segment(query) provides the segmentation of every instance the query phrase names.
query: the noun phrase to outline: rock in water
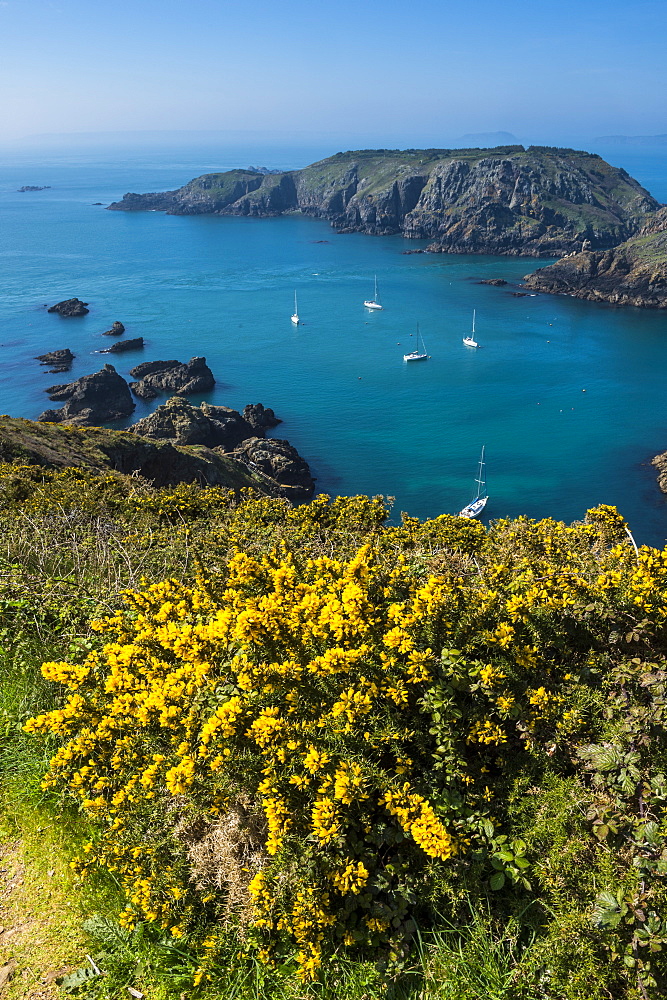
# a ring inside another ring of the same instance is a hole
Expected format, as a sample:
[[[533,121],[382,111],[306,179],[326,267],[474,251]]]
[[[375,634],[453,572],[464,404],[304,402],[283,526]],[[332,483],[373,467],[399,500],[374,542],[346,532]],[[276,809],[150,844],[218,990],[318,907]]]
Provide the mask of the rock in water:
[[[275,439],[262,439],[253,437],[243,442],[234,452],[232,456],[246,463],[251,470],[258,470],[283,488],[283,495],[287,496],[295,502],[306,502],[312,498],[315,483],[307,463],[287,440]]]
[[[75,297],[62,301],[47,309],[49,313],[56,313],[64,317],[77,317],[85,315],[89,312],[88,304]]]
[[[275,417],[274,411],[270,408],[266,408],[260,403],[256,404],[249,404],[244,407],[243,413],[243,417],[256,431],[277,426],[282,421]]]
[[[160,361],[144,362],[132,368],[129,373],[137,379],[142,379],[147,375],[157,372],[166,371],[180,366],[182,363],[176,360],[169,360],[167,361]]]
[[[129,383],[131,391],[139,398],[145,401],[151,401],[159,397],[159,393],[149,385],[140,380],[141,381],[132,381]]]
[[[227,452],[233,450],[244,440],[258,433],[236,410],[223,406],[213,406],[204,402],[198,408],[179,396],[175,396],[157,408],[155,412],[135,423],[131,428],[133,432],[147,438],[168,440],[177,445],[201,445]]]
[[[68,371],[75,356],[70,349],[63,349],[61,350],[52,351],[36,357],[42,365],[54,365],[58,371]]]
[[[125,332],[125,328],[123,324],[119,321],[114,321],[110,329],[103,333],[104,336],[121,336]]]
[[[67,385],[53,386],[49,391],[51,400],[67,400],[62,409],[52,409],[44,411],[39,417],[38,421],[67,422],[84,426],[94,426],[122,419],[130,415],[135,407],[127,382],[118,374],[113,366],[107,364],[98,372],[83,377]]]
[[[132,350],[143,349],[144,345],[144,341],[143,337],[139,337],[126,340],[127,341],[119,341],[113,344],[108,348],[99,353],[121,353]]]
[[[183,395],[208,392],[215,386],[215,379],[204,357],[194,357],[187,363],[173,362],[151,362],[131,369],[130,374],[140,377],[140,382],[133,384],[133,391],[141,398],[148,398],[143,394],[150,389],[157,392],[167,392]],[[147,365],[154,366],[149,369]]]
[[[658,455],[653,458],[651,464],[657,468],[658,472],[658,484],[660,489],[663,493],[667,493],[667,452]]]

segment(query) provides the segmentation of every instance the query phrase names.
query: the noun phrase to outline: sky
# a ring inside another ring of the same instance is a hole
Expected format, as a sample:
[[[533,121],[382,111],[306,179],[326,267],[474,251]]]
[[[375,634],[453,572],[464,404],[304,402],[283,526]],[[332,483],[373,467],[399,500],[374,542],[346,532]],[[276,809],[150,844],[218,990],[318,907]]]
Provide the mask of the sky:
[[[36,134],[122,131],[215,130],[356,136],[374,145],[442,145],[464,133],[505,130],[528,142],[567,143],[607,134],[667,133],[666,80],[667,4],[662,0],[559,0],[558,4],[486,0],[383,0],[250,0],[159,0],[0,0],[0,142],[18,142]]]

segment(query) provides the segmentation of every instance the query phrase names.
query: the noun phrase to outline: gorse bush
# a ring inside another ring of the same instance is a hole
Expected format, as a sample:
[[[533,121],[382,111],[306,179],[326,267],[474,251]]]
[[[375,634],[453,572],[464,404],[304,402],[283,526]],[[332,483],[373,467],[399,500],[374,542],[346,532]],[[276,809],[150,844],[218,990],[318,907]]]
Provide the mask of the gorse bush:
[[[406,963],[418,928],[424,934],[445,913],[451,925],[466,925],[471,898],[518,928],[512,954],[527,956],[511,996],[581,997],[640,996],[665,986],[667,836],[664,656],[667,609],[667,554],[644,547],[636,554],[625,538],[624,522],[612,507],[591,510],[586,523],[569,527],[554,521],[499,521],[489,529],[453,516],[389,526],[381,498],[320,498],[294,510],[277,500],[196,497],[193,486],[187,544],[198,549],[199,571],[193,580],[171,578],[128,591],[115,609],[91,622],[96,640],[87,655],[44,663],[43,674],[63,691],[58,709],[36,715],[25,728],[60,742],[44,785],[63,792],[97,823],[97,831],[77,865],[83,875],[100,867],[115,873],[127,895],[123,926],[151,920],[201,953],[197,982],[213,981],[228,959],[228,927],[238,925],[243,950],[276,965],[295,957],[301,979],[315,978],[328,955],[370,956],[396,970]],[[181,489],[172,504],[157,496],[149,503],[158,524],[184,500]],[[137,535],[136,549],[155,542]]]

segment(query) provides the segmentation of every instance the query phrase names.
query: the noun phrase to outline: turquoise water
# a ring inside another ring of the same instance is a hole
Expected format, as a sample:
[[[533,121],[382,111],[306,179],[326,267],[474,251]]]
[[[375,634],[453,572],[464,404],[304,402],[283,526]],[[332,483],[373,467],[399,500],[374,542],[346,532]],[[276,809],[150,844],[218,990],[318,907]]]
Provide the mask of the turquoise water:
[[[285,420],[273,433],[288,438],[311,464],[320,492],[383,494],[396,497],[396,508],[422,517],[455,511],[470,500],[480,447],[487,446],[489,518],[521,514],[576,520],[594,503],[618,504],[639,540],[662,545],[667,534],[667,506],[648,461],[667,446],[664,374],[667,358],[667,317],[656,312],[622,309],[550,296],[514,298],[508,289],[477,285],[481,278],[502,277],[513,283],[545,261],[499,257],[401,254],[421,244],[400,239],[337,234],[325,223],[296,217],[262,220],[113,213],[91,203],[115,200],[125,192],[171,188],[206,170],[261,161],[269,166],[297,166],[327,151],[245,153],[235,150],[225,160],[161,159],[17,158],[0,169],[1,262],[0,336],[3,364],[0,411],[33,419],[50,404],[42,388],[65,377],[46,374],[32,357],[67,345],[77,354],[71,378],[96,370],[106,359],[94,353],[110,343],[100,335],[116,318],[126,324],[127,336],[144,336],[146,350],[111,359],[123,376],[138,361],[205,354],[219,384],[207,399],[237,408],[259,400]],[[91,303],[88,317],[68,320],[47,314],[43,306],[74,295]],[[413,349],[418,322],[431,358],[422,364],[404,365],[402,354]],[[371,314],[361,304],[372,292],[376,272],[385,311]],[[478,352],[464,348],[460,338],[469,331],[473,308],[477,309]],[[52,184],[51,191],[16,194],[21,184]],[[303,326],[289,323],[296,287]],[[667,169],[662,190],[653,183],[653,193],[667,200]],[[138,402],[136,419],[154,407]]]

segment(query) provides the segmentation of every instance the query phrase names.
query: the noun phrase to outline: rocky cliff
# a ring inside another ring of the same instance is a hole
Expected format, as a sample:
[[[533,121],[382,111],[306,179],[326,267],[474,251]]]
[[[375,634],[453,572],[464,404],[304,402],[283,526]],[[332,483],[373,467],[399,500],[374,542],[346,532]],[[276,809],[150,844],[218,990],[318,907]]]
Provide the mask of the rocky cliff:
[[[490,149],[446,150],[365,150],[338,154],[298,171],[267,175],[249,169],[203,175],[175,191],[142,195],[130,194],[108,207],[113,210],[162,210],[172,214],[209,214],[267,216],[296,211],[328,220],[341,231],[432,239],[429,250],[436,252],[491,253],[544,256],[580,250],[587,239],[593,249],[612,247],[637,232],[648,214],[660,207],[653,197],[622,169],[614,168],[597,155],[565,148],[507,146]]]
[[[127,474],[137,474],[156,486],[172,486],[182,482],[197,482],[203,485],[217,485],[236,490],[248,488],[274,496],[283,496],[300,503],[303,493],[289,485],[285,487],[250,469],[247,463],[205,447],[179,446],[170,441],[153,440],[125,431],[116,431],[98,427],[82,427],[35,422],[22,419],[0,416],[0,462],[15,462],[41,465],[52,468],[83,467],[98,471],[110,469]]]
[[[586,251],[569,255],[554,264],[526,276],[525,287],[542,292],[571,295],[575,297],[614,304],[651,308],[667,308],[667,207],[651,215],[638,235],[607,251]]]
[[[307,463],[288,441],[279,439],[264,440],[265,429],[278,423],[272,410],[266,409],[260,404],[251,404],[245,408],[243,416],[237,411],[225,406],[214,406],[204,402],[198,407],[177,396],[170,399],[153,413],[134,424],[131,429],[144,438],[167,441],[176,446],[202,445],[220,455],[227,455],[248,467],[254,473],[258,474],[272,491],[297,503],[312,499],[315,483]]]
[[[110,468],[126,474],[137,473],[157,486],[174,485],[179,482],[196,482],[228,486],[232,488],[250,487],[265,489],[260,477],[253,477],[242,463],[225,458],[205,448],[184,448],[162,441],[151,441],[133,433],[96,427],[79,427],[68,425],[47,424],[3,416],[0,420],[0,462],[18,461],[58,468],[84,467],[99,471]]]
[[[658,476],[657,476],[659,488],[663,493],[667,493],[667,451],[656,456],[652,459],[652,463],[658,471]]]

